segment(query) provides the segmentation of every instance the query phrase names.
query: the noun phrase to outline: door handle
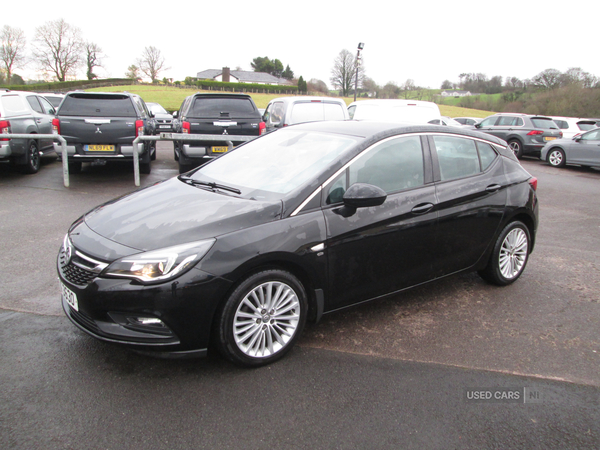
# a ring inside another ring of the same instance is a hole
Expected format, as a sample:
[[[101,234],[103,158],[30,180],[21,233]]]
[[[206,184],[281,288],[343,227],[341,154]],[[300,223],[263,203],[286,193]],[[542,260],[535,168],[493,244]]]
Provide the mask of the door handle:
[[[493,184],[495,185],[491,185],[485,188],[486,192],[492,193],[496,192],[501,189],[501,186],[497,184]]]
[[[434,205],[430,203],[424,203],[426,204],[421,204],[414,207],[411,211],[414,214],[423,214],[428,212],[432,209]]]

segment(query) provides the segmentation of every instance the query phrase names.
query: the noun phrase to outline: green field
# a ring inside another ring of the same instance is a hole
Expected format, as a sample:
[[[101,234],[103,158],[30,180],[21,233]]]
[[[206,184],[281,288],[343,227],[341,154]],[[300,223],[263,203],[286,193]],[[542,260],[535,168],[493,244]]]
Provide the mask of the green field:
[[[178,110],[184,98],[195,93],[200,91],[196,89],[191,89],[179,88],[171,86],[155,85],[132,85],[125,88],[121,86],[106,87],[91,89],[87,91],[112,92],[121,92],[125,90],[140,95],[147,102],[155,102],[160,104],[166,109],[170,111]],[[439,105],[440,111],[443,116],[456,117],[477,117],[484,118],[494,113],[492,112],[447,105]],[[258,108],[266,108],[270,100],[284,95],[277,94],[265,94],[249,93],[253,99]],[[348,105],[353,102],[353,97],[345,97],[344,100]],[[216,91],[202,91],[214,93]]]

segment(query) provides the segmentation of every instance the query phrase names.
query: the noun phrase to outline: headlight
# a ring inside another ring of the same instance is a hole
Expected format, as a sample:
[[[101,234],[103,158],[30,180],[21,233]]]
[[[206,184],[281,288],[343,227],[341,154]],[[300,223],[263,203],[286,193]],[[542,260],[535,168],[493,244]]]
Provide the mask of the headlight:
[[[132,278],[140,281],[145,284],[165,281],[177,277],[194,266],[210,250],[216,239],[209,239],[141,253],[122,258],[109,265],[101,275],[129,278]]]

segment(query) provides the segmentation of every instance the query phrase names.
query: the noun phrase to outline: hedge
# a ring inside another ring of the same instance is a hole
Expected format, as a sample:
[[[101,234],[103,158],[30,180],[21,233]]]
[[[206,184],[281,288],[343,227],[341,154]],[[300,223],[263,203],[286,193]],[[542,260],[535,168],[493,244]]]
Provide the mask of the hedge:
[[[239,83],[224,82],[208,80],[197,80],[195,84],[199,89],[208,90],[242,91],[256,91],[277,92],[298,93],[298,87],[291,85],[271,85],[261,84]]]
[[[10,85],[0,86],[2,88],[6,88],[11,90],[28,91],[35,91],[39,92],[44,91],[54,92],[63,91],[68,91],[78,89],[84,89],[104,86],[123,85],[131,85],[136,83],[136,80],[117,78],[115,79],[105,79],[83,80],[60,82],[41,83],[24,85]]]

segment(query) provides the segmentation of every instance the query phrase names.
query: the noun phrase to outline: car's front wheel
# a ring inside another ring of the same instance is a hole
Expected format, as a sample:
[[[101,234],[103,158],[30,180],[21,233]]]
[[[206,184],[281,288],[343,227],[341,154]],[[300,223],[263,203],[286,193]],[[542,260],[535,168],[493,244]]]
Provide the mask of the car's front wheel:
[[[497,285],[504,286],[512,283],[518,279],[524,270],[528,260],[530,245],[530,235],[529,230],[525,224],[519,221],[515,221],[508,224],[501,232],[495,244],[488,264],[485,269],[479,271],[480,276],[487,281]]]
[[[547,157],[547,161],[551,166],[556,167],[564,167],[566,163],[566,158],[565,154],[563,150],[559,148],[554,148],[549,151]]]
[[[307,310],[307,296],[302,283],[293,275],[287,271],[271,269],[256,273],[243,280],[230,295],[218,315],[216,324],[217,344],[222,355],[237,364],[253,367],[269,364],[281,358],[292,348],[302,331],[306,320]]]

